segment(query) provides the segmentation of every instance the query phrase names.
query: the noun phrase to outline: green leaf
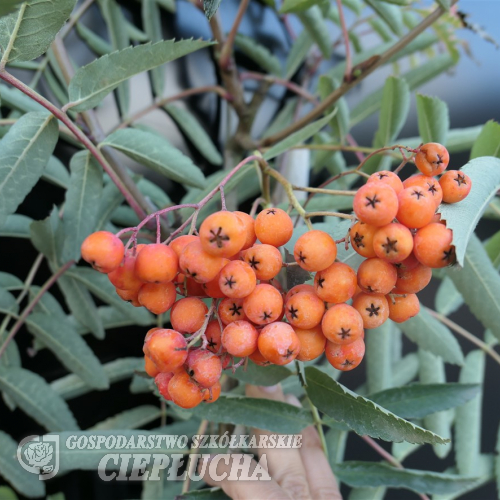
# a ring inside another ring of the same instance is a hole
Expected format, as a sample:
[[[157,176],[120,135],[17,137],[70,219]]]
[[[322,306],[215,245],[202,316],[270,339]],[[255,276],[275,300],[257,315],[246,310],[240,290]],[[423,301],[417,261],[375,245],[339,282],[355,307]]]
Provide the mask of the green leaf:
[[[410,469],[399,469],[383,463],[379,463],[356,461],[348,461],[336,465],[334,470],[337,477],[343,482],[353,487],[378,486],[385,486],[393,488],[405,488],[419,493],[438,494],[448,494],[456,492],[474,483],[478,478],[469,478],[457,475]]]
[[[137,186],[142,193],[146,196],[153,202],[155,206],[159,208],[163,208],[174,204],[165,191],[161,187],[154,183],[144,178],[142,178],[137,182]]]
[[[160,42],[163,38],[161,16],[158,4],[156,0],[142,0],[142,20],[145,31],[149,38],[153,42]],[[165,73],[164,68],[158,67],[151,70],[151,74],[152,86],[155,96],[160,97],[163,95],[165,84]]]
[[[4,225],[0,225],[0,236],[6,237],[23,238],[30,238],[30,224],[33,222],[32,219],[26,216],[18,214],[13,214],[6,217]]]
[[[349,494],[348,500],[383,500],[385,496],[386,491],[385,487],[361,487],[357,488],[352,488]]]
[[[425,308],[421,308],[420,313],[400,325],[400,327],[408,338],[414,342],[421,348],[430,352],[440,357],[446,362],[459,365],[463,364],[463,355],[459,343],[449,329],[435,318],[429,314]]]
[[[485,242],[484,247],[494,267],[497,269],[500,267],[500,230]]]
[[[90,430],[132,429],[142,428],[145,425],[150,423],[155,420],[160,418],[161,414],[161,410],[159,407],[150,405],[142,405],[120,413],[101,422],[93,426]]]
[[[84,111],[94,107],[108,94],[120,84],[135,75],[147,71],[185,55],[213,44],[214,43],[197,40],[182,40],[178,42],[173,40],[159,42],[155,44],[146,44],[127,48],[102,57],[77,70],[69,86],[69,93],[70,105],[76,111]]]
[[[343,98],[339,98],[336,102],[334,106],[330,107],[327,113],[337,110],[337,112],[333,117],[330,124],[334,135],[338,138],[341,143],[343,143],[346,135],[349,133],[349,109],[346,100]],[[325,75],[320,77],[318,85],[318,91],[323,101],[326,98],[339,87],[339,82]]]
[[[17,8],[20,3],[24,0],[3,0],[2,4],[0,6],[0,16],[5,16],[5,15],[10,13]]]
[[[478,470],[481,445],[482,393],[479,393],[475,398],[456,410],[455,425],[455,447],[456,461],[458,470],[461,475],[476,475]],[[459,379],[461,383],[483,384],[484,371],[485,367],[485,353],[479,350],[471,351],[466,357],[465,363],[461,371]]]
[[[484,126],[481,131],[472,148],[471,155],[471,159],[483,156],[491,156],[500,158],[500,124],[490,119]]]
[[[54,0],[49,2],[45,0],[29,0],[16,11],[9,15],[0,19],[0,45],[5,49],[10,43],[11,47],[8,57],[8,61],[31,61],[46,52],[55,37],[69,17],[76,3],[76,0]]]
[[[46,112],[44,107],[36,102],[16,88],[8,86],[4,84],[0,84],[0,93],[2,101],[2,105],[6,105],[10,108],[24,112]]]
[[[8,290],[17,290],[23,287],[24,283],[17,277],[9,273],[5,272],[0,272],[0,288]]]
[[[221,0],[203,0],[203,8],[206,16],[209,21],[215,14],[220,6]]]
[[[95,224],[95,230],[103,230],[110,219],[114,211],[122,204],[124,197],[117,187],[113,182],[109,182],[104,186],[99,203],[97,220]]]
[[[19,305],[14,297],[11,293],[4,289],[0,287],[0,309],[4,314],[8,314],[10,312],[17,314],[19,311]]]
[[[370,399],[390,411],[406,419],[415,419],[422,418],[428,415],[462,405],[477,395],[480,390],[480,386],[472,384],[446,383],[439,383],[435,384],[412,384],[408,386],[389,389],[375,394],[370,394]]]
[[[400,9],[394,5],[389,5],[379,0],[365,0],[365,3],[371,7],[387,24],[394,33],[399,36],[402,36],[403,32],[402,30],[403,22],[401,9]]]
[[[253,39],[241,34],[237,34],[234,41],[235,46],[248,57],[268,73],[278,76],[282,76],[282,69],[280,60],[270,52],[268,48],[258,43]]]
[[[437,142],[441,144],[445,144],[449,127],[449,113],[447,103],[436,97],[431,97],[420,94],[417,94],[416,98],[417,110],[419,133],[423,143],[432,142]]]
[[[58,127],[57,122],[51,114],[44,112],[32,112],[24,115],[12,126],[0,142],[0,225],[5,222],[6,216],[14,213],[18,207],[40,178],[55,147],[58,137]]]
[[[292,375],[292,373],[287,367],[275,365],[265,366],[260,366],[250,362],[246,368],[246,370],[238,370],[234,373],[230,373],[227,375],[242,382],[255,385],[266,386],[271,386],[277,384]]]
[[[102,169],[88,151],[81,151],[73,156],[70,163],[71,174],[69,187],[66,192],[63,216],[63,223],[59,229],[64,240],[62,248],[62,261],[73,260],[77,261],[80,257],[80,248],[84,239],[95,229],[103,183],[103,176]]]
[[[320,8],[316,5],[306,10],[297,14],[306,31],[318,46],[324,58],[328,59],[331,57],[332,45],[329,32]]]
[[[447,271],[447,275],[453,282],[456,288],[462,295],[464,299],[471,311],[485,327],[490,329],[497,339],[500,339],[500,325],[497,319],[500,314],[500,277],[491,262],[479,239],[474,234],[469,242],[465,256],[464,268],[460,270],[451,269]]]
[[[336,111],[335,109],[333,112],[314,122],[309,124],[271,147],[262,157],[268,161],[285,152],[289,149],[309,139],[323,128],[333,117]]]
[[[383,325],[378,328],[370,330],[367,334],[365,339],[366,347],[366,373],[368,394],[377,393],[393,387],[392,362],[392,357],[391,348],[395,331],[394,323],[391,321],[386,321]],[[405,415],[400,415],[390,408],[386,408],[401,416],[405,417]],[[384,406],[383,402],[378,404]]]
[[[22,410],[44,427],[51,431],[61,431],[67,429],[74,430],[79,428],[72,414],[64,400],[58,395],[53,390],[42,377],[28,370],[12,367],[14,368],[4,369],[0,370],[0,389],[6,392]]]
[[[0,430],[0,474],[21,494],[30,498],[45,496],[45,486],[44,482],[39,480],[37,476],[24,470],[20,465],[17,459],[17,455],[18,442],[14,441],[8,434]],[[17,496],[13,494],[11,497],[4,495],[3,488],[0,488],[0,498],[7,500],[17,500]]]
[[[435,303],[436,311],[443,315],[447,316],[455,312],[460,308],[464,301],[462,295],[457,290],[451,279],[447,275],[440,284],[436,294]]]
[[[88,28],[80,22],[76,24],[76,32],[80,37],[88,46],[93,52],[100,56],[113,52],[113,47],[105,40]]]
[[[396,442],[405,441],[412,443],[446,443],[443,438],[395,415],[373,402],[354,393],[319,370],[313,367],[306,367],[307,384],[306,392],[313,403],[318,409],[337,421],[345,423],[355,432],[359,434]]]
[[[192,186],[202,188],[205,184],[205,179],[200,169],[194,165],[191,159],[172,146],[165,140],[154,134],[140,130],[127,128],[118,130],[110,135],[99,146],[110,146],[122,152],[136,161],[158,172],[175,181]]]
[[[282,434],[295,434],[313,423],[312,414],[306,410],[281,402],[254,398],[221,396],[215,403],[197,406],[192,412],[198,417],[214,422],[245,425]]]
[[[291,78],[305,61],[306,57],[313,45],[314,41],[307,30],[303,30],[294,41],[292,46],[287,56],[285,66],[285,76],[287,79]]]
[[[414,380],[418,373],[419,361],[416,353],[410,353],[403,357],[398,362],[394,364],[393,369],[393,385],[405,385]]]
[[[323,2],[320,0],[284,0],[278,12],[282,14],[295,13],[301,12],[309,8]]]
[[[193,113],[176,105],[170,104],[163,107],[165,110],[171,117],[175,121],[177,125],[193,144],[200,153],[211,163],[215,165],[222,165],[223,160],[220,153],[210,137]]]
[[[81,377],[87,384],[96,389],[103,390],[109,388],[109,381],[98,359],[80,335],[74,330],[69,322],[63,318],[52,315],[41,313],[33,313],[25,320],[29,331],[46,345],[67,369]]]
[[[70,177],[66,168],[59,159],[54,156],[51,156],[44,170],[42,175],[42,179],[62,188],[67,189],[70,181]]]
[[[451,7],[451,0],[436,0],[439,5],[445,10],[449,10]]]
[[[47,257],[48,260],[55,265],[59,262],[60,246],[60,242],[56,237],[59,224],[60,224],[59,216],[57,208],[54,206],[50,214],[46,219],[39,221],[33,221],[30,225],[30,233],[32,242],[37,250]]]

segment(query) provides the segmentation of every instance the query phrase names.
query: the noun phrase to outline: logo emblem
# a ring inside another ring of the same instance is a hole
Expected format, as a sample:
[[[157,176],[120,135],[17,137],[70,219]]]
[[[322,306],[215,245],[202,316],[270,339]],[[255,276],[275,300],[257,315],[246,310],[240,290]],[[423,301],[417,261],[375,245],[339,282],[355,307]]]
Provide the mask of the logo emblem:
[[[51,435],[37,436],[35,435],[27,437],[20,442],[17,451],[17,458],[21,466],[27,471],[34,474],[38,474],[40,480],[47,480],[55,476],[59,470],[59,435]]]

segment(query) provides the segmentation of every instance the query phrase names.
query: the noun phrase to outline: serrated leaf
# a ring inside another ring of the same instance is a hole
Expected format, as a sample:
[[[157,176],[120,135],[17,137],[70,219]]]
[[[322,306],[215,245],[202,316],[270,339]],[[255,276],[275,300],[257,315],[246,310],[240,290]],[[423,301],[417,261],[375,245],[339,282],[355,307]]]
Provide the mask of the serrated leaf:
[[[8,434],[0,430],[0,474],[21,494],[30,498],[40,497],[45,495],[45,486],[44,482],[39,480],[37,476],[26,471],[19,464],[16,454],[17,454],[18,442],[14,441]],[[0,488],[0,498],[9,500],[9,497],[4,495]],[[17,497],[13,493],[12,500],[17,500]]]
[[[268,73],[278,76],[282,76],[282,69],[280,61],[277,57],[272,54],[268,48],[260,44],[253,39],[244,35],[238,33],[235,38],[234,43],[236,47]]]
[[[412,443],[446,443],[444,439],[439,436],[397,416],[373,402],[354,393],[314,367],[306,367],[307,385],[306,391],[313,404],[322,412],[339,422],[343,422],[355,432],[359,434],[396,442],[405,441]]]
[[[329,59],[331,55],[332,45],[328,29],[322,15],[321,10],[316,4],[307,10],[297,13],[298,17],[310,36],[318,46],[324,58]]]
[[[455,446],[456,462],[459,473],[463,475],[476,475],[478,471],[479,458],[481,449],[482,393],[479,393],[475,398],[456,410],[455,425]],[[485,365],[485,353],[479,350],[471,351],[466,357],[465,362],[460,374],[459,381],[463,383],[483,384],[484,371]]]
[[[492,120],[490,120],[485,124],[476,140],[475,141],[471,153],[471,159],[483,156],[487,156],[500,157],[500,124]]]
[[[271,147],[263,156],[268,161],[283,153],[292,147],[297,145],[309,139],[323,128],[333,117],[337,110],[334,110],[333,112],[314,122],[307,125]]]
[[[6,237],[23,238],[30,238],[30,225],[33,221],[32,219],[26,216],[18,214],[13,214],[6,217],[4,224],[0,226],[0,236]]]
[[[0,370],[0,389],[6,392],[22,410],[44,427],[51,431],[61,431],[66,429],[75,430],[79,428],[72,414],[64,400],[57,395],[42,377],[28,370],[22,368],[12,367],[12,368]]]
[[[421,308],[420,313],[400,325],[400,327],[408,338],[414,342],[421,348],[430,352],[437,356],[441,357],[446,362],[459,365],[463,363],[464,358],[459,343],[449,329],[428,313],[425,308]]]
[[[305,61],[306,57],[313,45],[314,40],[306,30],[303,30],[294,41],[292,47],[288,53],[285,65],[285,78],[290,79],[298,69]]]
[[[6,272],[0,272],[0,288],[8,290],[17,290],[23,287],[24,283],[20,279],[14,275]]]
[[[355,461],[348,461],[336,465],[334,470],[337,477],[343,482],[353,487],[376,486],[385,486],[395,488],[402,488],[409,489],[418,493],[441,494],[447,494],[456,492],[474,483],[478,478],[470,478],[456,475],[417,470],[413,469],[399,469],[383,463],[379,463]]]
[[[42,174],[42,179],[65,189],[69,186],[70,178],[67,170],[60,160],[55,157],[56,156],[51,156]]]
[[[59,229],[62,233],[63,242],[61,253],[62,261],[75,260],[79,259],[81,252],[80,248],[83,241],[95,228],[103,184],[103,176],[102,169],[88,151],[81,151],[73,156],[70,163],[70,184],[66,193],[62,224]]]
[[[369,5],[387,24],[394,33],[399,36],[402,36],[403,32],[402,30],[403,22],[401,9],[394,5],[389,5],[379,0],[365,0],[365,3]]]
[[[69,97],[71,107],[76,111],[84,111],[96,106],[101,100],[121,83],[137,74],[147,71],[185,55],[213,44],[212,42],[208,42],[193,40],[183,40],[176,42],[172,40],[159,42],[155,44],[146,44],[127,48],[102,57],[78,70],[69,85]]]
[[[31,61],[46,52],[55,37],[69,17],[76,3],[76,0],[29,0],[25,6],[21,5],[19,9],[7,16],[0,19],[0,46],[6,48],[9,44],[11,37],[14,37],[7,61]]]
[[[171,146],[169,142],[151,133],[140,130],[132,129],[119,129],[106,138],[99,146],[110,146],[122,152],[136,161],[160,173],[173,180],[192,186],[201,188],[205,186],[206,181],[200,169],[194,165],[190,158],[186,156],[177,149]]]
[[[295,434],[313,423],[311,412],[282,402],[255,398],[222,396],[214,403],[198,406],[193,410],[193,414],[200,418],[214,422],[245,425],[283,434]]]
[[[257,365],[250,361],[245,369],[239,369],[234,373],[228,373],[229,376],[245,383],[263,386],[271,386],[277,384],[292,375],[292,373],[287,367],[275,365],[265,366],[261,366]]]
[[[149,38],[153,42],[158,42],[163,39],[161,19],[161,15],[158,4],[156,0],[142,0],[142,20],[145,31]],[[165,84],[165,75],[164,68],[159,67],[151,70],[151,74],[152,86],[155,96],[160,97],[163,95]]]
[[[32,112],[24,115],[12,126],[0,142],[0,225],[4,223],[7,216],[14,213],[27,194],[29,193],[41,176],[48,161],[54,150],[58,137],[58,127],[57,122],[51,114],[44,112]]]
[[[96,389],[104,390],[109,388],[109,380],[98,359],[82,338],[72,327],[69,322],[61,317],[42,313],[33,313],[25,320],[29,331],[43,342],[55,355],[67,369],[81,377],[87,384]]]
[[[215,14],[220,6],[221,0],[203,0],[203,8],[206,16],[209,21]]]
[[[451,279],[447,275],[440,284],[436,294],[435,303],[436,311],[443,315],[447,316],[455,312],[460,308],[464,301],[462,295],[457,290]]]
[[[129,429],[135,429],[140,428],[161,417],[161,410],[159,407],[150,405],[142,405],[122,412],[99,423],[90,428],[93,430]]]
[[[80,37],[88,46],[93,52],[100,56],[113,52],[113,49],[112,45],[88,28],[82,23],[76,23],[76,31]]]
[[[436,142],[442,144],[446,144],[447,135],[449,128],[449,113],[447,103],[436,97],[431,97],[420,94],[417,94],[416,98],[419,133],[423,143],[432,142]]]
[[[30,233],[32,242],[37,250],[47,257],[48,260],[56,265],[59,261],[60,249],[60,242],[56,237],[58,228],[60,223],[58,211],[56,207],[54,206],[49,216],[43,220],[39,221],[33,221],[30,225]]]
[[[383,325],[378,328],[370,330],[367,334],[365,339],[366,347],[366,373],[368,394],[377,393],[393,387],[392,362],[391,347],[395,331],[394,324],[390,321],[386,321]],[[405,417],[405,415],[400,414],[390,408],[386,408],[400,416]],[[382,406],[385,404],[378,403]]]
[[[220,153],[210,137],[198,120],[191,112],[184,108],[171,104],[164,106],[165,110],[171,117],[182,131],[189,139],[200,153],[211,163],[215,165],[222,165],[222,157]]]

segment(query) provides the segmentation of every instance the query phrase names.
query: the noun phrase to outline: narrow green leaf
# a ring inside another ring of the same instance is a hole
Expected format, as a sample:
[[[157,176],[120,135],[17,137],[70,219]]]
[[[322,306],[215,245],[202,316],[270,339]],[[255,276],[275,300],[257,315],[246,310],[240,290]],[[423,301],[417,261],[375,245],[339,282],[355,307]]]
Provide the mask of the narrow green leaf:
[[[0,474],[21,494],[30,498],[40,497],[45,495],[45,486],[44,482],[39,480],[37,476],[24,470],[20,465],[17,459],[17,455],[18,442],[14,441],[8,434],[0,430]],[[4,492],[0,490],[0,498],[9,500],[8,496],[4,496]],[[17,496],[13,495],[10,499],[17,500]]]
[[[68,186],[70,181],[70,177],[66,168],[59,159],[58,160],[55,156],[51,156],[42,174],[42,179],[51,183],[59,187],[66,189]]]
[[[138,28],[136,25],[131,22],[126,18],[125,19],[125,24],[128,35],[132,41],[141,42],[151,41],[150,40],[147,34]]]
[[[459,365],[463,364],[463,354],[458,342],[449,329],[428,313],[423,307],[419,314],[400,325],[400,327],[408,338],[414,342],[421,348],[426,350],[442,358],[446,362]]]
[[[500,230],[485,242],[484,247],[494,267],[497,269],[500,267]]]
[[[74,430],[79,428],[72,414],[64,400],[57,395],[42,377],[28,370],[13,367],[12,368],[0,370],[0,389],[6,392],[22,410],[44,427],[51,431],[61,431],[66,429]]]
[[[26,322],[29,331],[43,342],[55,355],[67,369],[81,377],[87,384],[96,389],[104,390],[109,388],[109,383],[108,378],[101,365],[98,359],[82,338],[72,327],[70,323],[62,318],[42,313],[33,313],[27,318]]]
[[[88,28],[80,22],[76,24],[76,31],[80,37],[88,46],[93,52],[100,56],[113,52],[113,48],[112,45]]]
[[[474,483],[478,479],[465,477],[457,475],[410,469],[399,469],[383,463],[379,463],[355,461],[347,461],[335,466],[335,474],[341,481],[353,487],[378,486],[385,486],[393,488],[402,488],[411,490],[418,493],[439,494],[447,494],[456,492]]]
[[[443,315],[447,316],[455,312],[460,308],[464,301],[462,295],[458,291],[450,278],[447,275],[440,284],[436,294],[435,303],[436,311]]]
[[[31,61],[46,52],[55,37],[69,17],[76,3],[76,0],[54,0],[49,2],[45,0],[31,0],[8,16],[0,18],[0,45],[5,49],[11,42],[11,49],[8,56],[8,61]]]
[[[160,418],[161,414],[161,410],[159,407],[150,405],[142,405],[120,413],[101,422],[93,426],[90,430],[132,429],[142,428],[145,425],[150,423],[155,420]]]
[[[30,233],[32,242],[37,250],[47,257],[48,260],[56,266],[59,260],[61,242],[57,239],[57,234],[60,221],[57,207],[54,206],[49,216],[43,220],[39,221],[33,221],[30,225]]]
[[[155,44],[146,44],[128,48],[103,56],[90,64],[77,70],[69,86],[69,97],[71,104],[75,111],[84,111],[96,106],[101,100],[121,83],[137,74],[147,71],[197,50],[210,46],[212,42],[189,40],[182,40],[178,42],[172,40],[159,42]]]
[[[282,76],[282,69],[280,60],[270,52],[268,48],[258,43],[253,39],[241,34],[237,34],[234,41],[236,47],[268,73],[278,76]]]
[[[303,30],[294,41],[292,47],[288,53],[285,65],[285,76],[287,79],[292,77],[304,62],[309,52],[313,45],[314,41],[307,30]]]
[[[293,118],[296,108],[298,100],[296,98],[292,98],[287,100],[281,110],[276,114],[271,123],[270,123],[262,137],[266,138],[280,131],[292,123]]]
[[[103,230],[110,219],[114,211],[122,204],[124,197],[117,187],[113,182],[109,182],[104,186],[98,206],[98,214],[95,226],[95,230]]]
[[[142,0],[142,20],[145,31],[151,41],[155,43],[161,41],[163,38],[161,18],[161,15],[158,4],[156,0]],[[164,68],[158,67],[151,70],[151,78],[153,91],[155,96],[160,97],[163,95],[165,84],[165,73]]]
[[[145,178],[141,178],[137,183],[137,186],[142,193],[150,199],[154,204],[154,205],[160,209],[174,204],[170,198],[167,194],[161,187]]]
[[[6,272],[0,272],[0,288],[8,290],[17,290],[23,287],[24,283],[16,276]]]
[[[3,0],[2,4],[0,6],[0,16],[5,16],[5,15],[10,13],[17,8],[20,3],[24,0]]]
[[[304,11],[313,6],[318,4],[323,3],[322,0],[284,0],[279,11],[281,14],[296,13]]]
[[[349,426],[354,431],[359,434],[396,442],[405,441],[413,443],[446,443],[443,438],[395,415],[373,402],[354,393],[314,367],[306,367],[306,374],[308,385],[306,389],[308,396],[316,407],[330,417]]]
[[[379,0],[365,0],[365,3],[371,7],[387,24],[394,33],[399,36],[402,36],[403,32],[402,30],[403,22],[401,9],[394,5],[389,5]]]
[[[27,96],[18,89],[4,84],[0,84],[0,93],[2,101],[2,105],[6,105],[10,108],[24,112],[46,112],[45,108]]]
[[[310,36],[318,46],[323,56],[327,59],[329,59],[331,55],[332,45],[329,32],[320,8],[316,5],[305,11],[298,13],[298,17]]]
[[[193,144],[200,153],[211,163],[215,165],[222,165],[222,157],[220,153],[210,137],[193,113],[184,108],[171,104],[164,107],[164,108],[177,125]]]
[[[407,384],[415,379],[418,373],[419,361],[416,353],[410,353],[403,357],[398,362],[394,364],[392,371],[393,371],[393,387],[398,385],[402,386]]]
[[[7,313],[11,312],[15,314],[19,313],[19,305],[16,300],[14,296],[9,292],[6,289],[0,288],[0,309],[3,313]]]
[[[349,109],[346,100],[343,98],[339,98],[336,102],[326,113],[329,113],[335,110],[337,111],[333,117],[330,123],[334,136],[343,144],[345,137],[349,132]],[[339,82],[325,75],[320,77],[318,85],[318,91],[322,100],[326,99],[329,95],[339,87]]]
[[[51,114],[44,112],[31,112],[21,117],[10,129],[0,142],[0,225],[5,222],[6,217],[14,212],[40,178],[55,147],[58,137],[58,127],[57,122]]]
[[[80,256],[80,248],[83,241],[95,228],[103,184],[103,176],[102,169],[88,151],[81,151],[73,156],[70,163],[71,174],[69,187],[66,193],[63,217],[63,223],[59,228],[62,233],[61,237],[65,239],[62,248],[62,261],[78,260]]]
[[[267,386],[271,386],[279,383],[283,380],[292,375],[292,373],[287,367],[275,365],[265,366],[259,366],[253,363],[249,363],[246,370],[236,370],[236,372],[227,374],[232,378],[234,378],[242,382],[256,385]]]
[[[361,487],[357,488],[352,488],[349,494],[348,500],[383,500],[385,496],[386,491],[385,487]]]
[[[500,325],[497,319],[500,313],[500,277],[491,262],[479,239],[474,234],[469,242],[465,256],[464,268],[460,270],[451,269],[446,272],[448,276],[461,294],[472,312],[485,327],[490,329],[497,339],[500,339]]]
[[[205,184],[205,179],[200,169],[194,165],[191,159],[169,144],[167,140],[163,140],[158,136],[141,130],[127,129],[118,130],[110,135],[99,146],[110,146],[122,152],[136,161],[160,173],[173,180],[192,186],[202,188]]]
[[[386,321],[381,327],[368,331],[365,339],[366,347],[366,364],[367,388],[369,394],[376,393],[393,387],[392,362],[391,348],[395,329],[393,321]],[[405,417],[405,415],[400,414],[390,408],[386,408],[400,416]],[[385,407],[383,403],[376,402]]]
[[[0,236],[6,237],[23,238],[30,238],[30,225],[33,221],[32,219],[26,216],[18,214],[13,214],[8,216],[7,216],[3,225],[0,225]]]
[[[482,393],[479,393],[475,398],[456,410],[455,427],[455,450],[457,467],[460,474],[469,476],[478,474],[478,468],[481,446]],[[461,383],[483,384],[484,371],[485,365],[485,353],[479,350],[476,350],[469,353],[466,357],[464,366],[461,371],[459,379]]]
[[[379,18],[375,17],[369,21],[369,23],[373,30],[380,36],[381,40],[385,43],[393,41],[393,35],[390,30],[386,23]]]
[[[203,8],[206,16],[209,21],[215,14],[220,6],[221,0],[203,0]]]
[[[416,98],[417,110],[419,133],[423,143],[432,142],[437,142],[442,144],[446,144],[446,138],[449,128],[449,113],[447,104],[443,101],[436,97],[431,97],[420,94],[417,94]]]
[[[481,131],[472,148],[471,155],[471,159],[483,156],[491,156],[500,158],[500,124],[490,119],[484,126]]]
[[[221,396],[215,403],[198,406],[193,412],[198,417],[214,422],[245,425],[283,434],[295,434],[313,423],[312,415],[309,411],[281,402],[254,398]]]

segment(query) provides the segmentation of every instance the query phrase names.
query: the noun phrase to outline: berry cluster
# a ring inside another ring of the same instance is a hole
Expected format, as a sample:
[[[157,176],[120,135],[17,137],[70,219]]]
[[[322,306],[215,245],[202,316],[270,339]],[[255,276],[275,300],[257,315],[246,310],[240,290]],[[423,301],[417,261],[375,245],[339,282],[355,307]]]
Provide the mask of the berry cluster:
[[[93,233],[82,243],[82,257],[96,269],[106,274],[121,298],[156,314],[170,312],[171,329],[155,328],[148,331],[144,342],[145,370],[154,380],[163,397],[184,408],[191,408],[202,402],[216,402],[221,390],[219,381],[223,369],[237,367],[248,359],[259,365],[285,365],[293,360],[310,361],[325,353],[328,361],[337,369],[347,371],[358,366],[364,355],[364,330],[380,327],[388,318],[401,323],[419,312],[417,293],[431,280],[431,268],[443,267],[454,262],[451,230],[440,220],[436,210],[441,202],[454,203],[466,197],[471,187],[470,178],[458,171],[448,171],[438,181],[432,176],[442,173],[449,161],[448,153],[442,145],[430,143],[420,147],[414,161],[422,173],[409,178],[403,183],[395,173],[388,171],[374,173],[354,197],[354,211],[358,220],[350,229],[348,238],[355,251],[365,258],[357,272],[345,263],[336,262],[337,246],[331,236],[320,230],[310,230],[299,238],[294,247],[295,264],[314,275],[314,284],[299,284],[285,293],[276,277],[284,265],[280,248],[292,238],[293,224],[290,215],[278,208],[265,208],[255,219],[246,213],[223,210],[212,214],[203,221],[198,234],[178,236],[168,244],[134,244],[128,251],[117,236],[105,231]],[[212,298],[212,308],[206,305],[202,298]]]

